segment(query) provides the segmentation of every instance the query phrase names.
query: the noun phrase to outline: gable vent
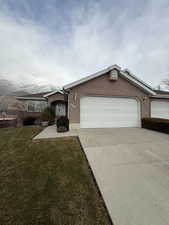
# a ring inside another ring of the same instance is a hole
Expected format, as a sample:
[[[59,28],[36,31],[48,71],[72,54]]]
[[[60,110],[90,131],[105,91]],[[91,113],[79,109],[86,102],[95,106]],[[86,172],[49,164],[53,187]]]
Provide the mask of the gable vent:
[[[118,71],[116,70],[111,70],[110,72],[109,79],[112,81],[117,81],[118,79]]]

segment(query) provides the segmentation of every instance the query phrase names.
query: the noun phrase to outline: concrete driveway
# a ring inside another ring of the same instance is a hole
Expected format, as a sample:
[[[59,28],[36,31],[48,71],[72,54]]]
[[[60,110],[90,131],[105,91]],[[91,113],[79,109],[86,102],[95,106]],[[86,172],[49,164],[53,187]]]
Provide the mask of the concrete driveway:
[[[138,128],[120,128],[118,129],[83,129],[79,131],[79,137],[92,169],[99,187],[104,199],[112,220],[115,225],[169,225],[169,135]]]

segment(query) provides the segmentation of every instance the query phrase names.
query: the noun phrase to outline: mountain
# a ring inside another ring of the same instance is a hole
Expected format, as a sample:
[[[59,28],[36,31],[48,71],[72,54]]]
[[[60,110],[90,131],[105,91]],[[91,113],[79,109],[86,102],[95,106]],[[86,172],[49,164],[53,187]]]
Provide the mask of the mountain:
[[[19,97],[20,96],[24,96],[25,94],[25,96],[30,94],[32,94],[26,91],[18,90],[19,91],[15,91],[8,94],[11,96],[15,96]]]
[[[14,92],[18,90],[17,84],[16,86],[14,83],[15,82],[12,82],[6,79],[0,78],[0,95],[7,95],[11,93],[12,92]]]
[[[28,84],[22,84],[22,85],[17,83],[13,81],[11,81],[0,76],[0,96],[15,96],[28,95],[26,94],[45,92],[52,91],[58,88],[56,87],[45,81],[46,82],[42,81],[34,80],[30,83]]]
[[[27,84],[22,86],[18,89],[22,92],[26,92],[34,94],[35,93],[45,92],[52,91],[56,89],[56,87],[51,86],[53,85],[47,84]]]

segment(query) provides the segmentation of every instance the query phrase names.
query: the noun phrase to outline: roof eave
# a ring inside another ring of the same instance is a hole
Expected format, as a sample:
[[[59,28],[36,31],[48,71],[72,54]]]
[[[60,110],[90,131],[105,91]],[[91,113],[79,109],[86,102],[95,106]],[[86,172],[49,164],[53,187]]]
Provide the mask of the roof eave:
[[[158,98],[169,99],[169,95],[161,95],[157,94],[154,96],[151,97],[154,98]]]
[[[134,84],[135,82],[135,85],[146,91],[148,93],[154,96],[155,94],[156,96],[156,93],[151,86],[147,85],[146,83],[139,79],[134,75],[132,74],[130,75],[124,72],[125,71],[120,71],[121,74],[127,79],[133,82]]]
[[[64,94],[61,90],[57,91],[59,90],[55,91],[54,91],[43,96],[45,98],[46,98],[57,93],[64,95],[62,94]]]
[[[17,97],[18,100],[39,100],[44,101],[47,100],[43,97]]]

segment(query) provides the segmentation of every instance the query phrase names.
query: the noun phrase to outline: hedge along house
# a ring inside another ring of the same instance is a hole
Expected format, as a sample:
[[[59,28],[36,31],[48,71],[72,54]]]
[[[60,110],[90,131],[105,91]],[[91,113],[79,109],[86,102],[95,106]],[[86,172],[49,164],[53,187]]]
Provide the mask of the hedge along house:
[[[70,128],[76,129],[79,128],[98,128],[121,127],[141,127],[141,118],[157,115],[159,117],[169,118],[169,92],[166,92],[162,94],[158,93],[145,83],[132,74],[127,70],[122,70],[118,65],[113,65],[113,66],[74,82],[64,86],[62,93],[54,92],[47,95],[48,101],[51,106],[54,101],[61,101],[65,106],[66,111],[65,114],[67,114],[70,122]],[[163,107],[157,106],[162,103]],[[155,106],[154,102],[159,102]]]

